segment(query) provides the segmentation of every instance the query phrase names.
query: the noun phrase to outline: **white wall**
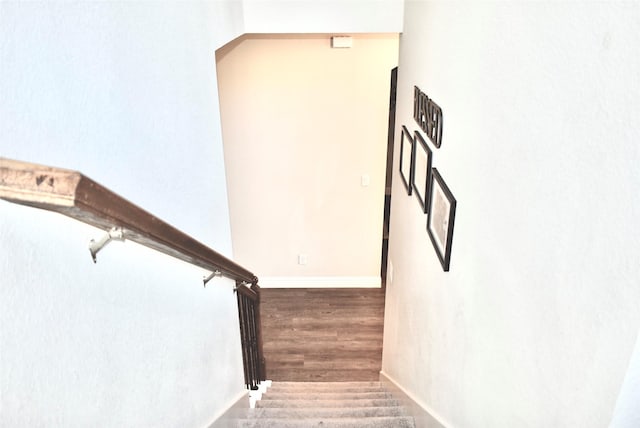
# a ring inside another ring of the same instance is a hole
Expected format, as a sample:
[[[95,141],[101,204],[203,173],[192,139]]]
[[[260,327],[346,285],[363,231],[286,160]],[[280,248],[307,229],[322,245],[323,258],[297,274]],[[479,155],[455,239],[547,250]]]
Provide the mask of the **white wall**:
[[[636,343],[630,361],[623,384],[619,393],[610,426],[613,428],[634,428],[640,426],[640,408],[638,405],[638,400],[640,396],[640,340],[636,339]]]
[[[413,85],[417,85],[444,109],[443,147],[434,151],[434,162],[458,201],[450,272],[443,273],[425,229],[426,216],[421,213],[416,198],[405,195],[397,170],[399,143],[396,147],[391,219],[390,256],[394,277],[387,290],[383,370],[451,427],[607,427],[633,350],[639,324],[640,230],[637,219],[640,207],[637,189],[640,183],[638,137],[640,54],[640,7],[637,3],[549,2],[448,3],[408,1],[405,6],[405,26],[400,49],[396,142],[402,125],[417,129],[412,117]]]
[[[242,4],[238,1],[173,3],[105,2],[1,2],[0,12],[0,156],[76,169],[228,256],[232,254],[216,86],[215,49],[242,32]],[[97,266],[91,263],[87,248],[87,240],[101,236],[97,230],[59,215],[0,202],[0,426],[205,426],[244,390],[237,319],[231,281],[219,279],[203,290],[200,270],[131,243],[114,243],[100,253]]]
[[[173,224],[229,253],[230,248],[224,241],[229,232],[221,145],[215,69],[215,49],[238,35],[241,27],[241,6],[238,2],[192,3],[124,3],[114,2],[66,4],[49,2],[20,4],[3,2],[1,19],[3,32],[0,133],[2,137],[0,155],[78,169]],[[235,13],[240,23],[234,29],[231,23]]]
[[[353,37],[353,47],[349,49],[331,49],[329,35],[284,35],[280,36],[247,36],[218,51],[218,73],[234,252],[238,261],[252,267],[263,285],[379,285],[386,149],[386,130],[390,71],[397,63],[398,35],[359,35]],[[308,255],[307,265],[298,265],[298,254]],[[370,186],[361,187],[361,175],[370,176]]]
[[[245,29],[245,33],[329,33],[333,32],[352,33],[397,33],[402,31],[403,1],[399,0],[243,0],[243,8]]]

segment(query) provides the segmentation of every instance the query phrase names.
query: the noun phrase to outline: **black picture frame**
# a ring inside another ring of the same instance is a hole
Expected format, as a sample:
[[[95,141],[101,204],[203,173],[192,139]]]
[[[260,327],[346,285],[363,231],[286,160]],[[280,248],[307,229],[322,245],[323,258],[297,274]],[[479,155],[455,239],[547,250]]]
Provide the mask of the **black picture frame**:
[[[432,151],[428,146],[425,140],[422,136],[419,131],[415,131],[413,155],[412,158],[413,171],[412,178],[412,187],[417,198],[424,213],[428,213],[430,193],[431,183],[431,178],[432,160],[433,156]]]
[[[413,162],[414,142],[413,137],[404,124],[402,128],[399,161],[399,170],[404,185],[407,191],[408,195],[412,195],[412,190]]]
[[[427,230],[430,238],[443,269],[445,272],[449,272],[454,226],[457,202],[452,193],[448,187],[437,169],[433,167],[431,177],[431,194],[429,200],[429,210],[427,222]]]

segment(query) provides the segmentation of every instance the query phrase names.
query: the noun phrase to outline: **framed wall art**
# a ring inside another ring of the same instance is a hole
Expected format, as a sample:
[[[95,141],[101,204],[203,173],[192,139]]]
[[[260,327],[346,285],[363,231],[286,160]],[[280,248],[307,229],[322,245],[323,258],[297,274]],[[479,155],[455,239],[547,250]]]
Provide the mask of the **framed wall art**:
[[[414,145],[412,162],[413,166],[413,176],[412,185],[414,192],[418,199],[424,213],[428,212],[431,181],[432,153],[426,142],[422,137],[418,131],[415,131]]]
[[[399,167],[401,176],[406,189],[410,196],[412,193],[412,188],[413,160],[414,142],[413,137],[403,124],[402,131],[400,149],[400,156]]]
[[[443,117],[442,109],[430,98],[416,86],[414,86],[414,106],[413,113],[414,119],[419,126],[433,143],[436,148],[440,148],[442,141]]]
[[[456,200],[436,168],[433,167],[431,177],[431,192],[427,224],[427,231],[438,256],[443,269],[445,272],[449,271],[454,224],[456,208]]]

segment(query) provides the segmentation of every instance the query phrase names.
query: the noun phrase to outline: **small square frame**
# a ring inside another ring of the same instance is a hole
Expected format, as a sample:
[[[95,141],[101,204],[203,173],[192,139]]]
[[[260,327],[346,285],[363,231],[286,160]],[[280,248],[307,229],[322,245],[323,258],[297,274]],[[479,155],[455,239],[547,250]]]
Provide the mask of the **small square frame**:
[[[399,168],[402,179],[408,195],[412,195],[412,188],[411,184],[414,170],[413,167],[413,156],[415,148],[413,137],[404,124],[402,128],[400,150]]]
[[[428,213],[430,193],[431,184],[432,152],[419,131],[415,131],[413,155],[412,158],[413,171],[412,178],[412,186],[424,213]]]
[[[449,272],[453,234],[456,208],[457,203],[450,190],[444,181],[436,168],[433,167],[431,177],[431,193],[429,205],[429,210],[427,222],[427,231],[438,256],[444,272]]]

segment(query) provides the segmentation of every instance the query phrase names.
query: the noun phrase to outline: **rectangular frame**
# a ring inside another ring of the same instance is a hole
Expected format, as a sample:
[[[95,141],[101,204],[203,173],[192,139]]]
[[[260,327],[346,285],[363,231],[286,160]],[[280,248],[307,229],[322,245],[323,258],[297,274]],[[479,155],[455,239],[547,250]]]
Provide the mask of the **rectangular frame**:
[[[424,213],[428,213],[430,193],[431,184],[432,152],[424,139],[418,131],[415,131],[413,155],[412,158],[413,171],[412,180],[412,186],[418,199]]]
[[[431,177],[431,188],[430,205],[427,222],[427,231],[435,249],[443,269],[445,272],[449,271],[455,216],[457,202],[436,168],[433,167]]]
[[[415,148],[413,137],[405,126],[403,124],[402,128],[399,161],[399,168],[402,179],[409,196],[412,194],[412,190],[413,164],[413,155]]]

